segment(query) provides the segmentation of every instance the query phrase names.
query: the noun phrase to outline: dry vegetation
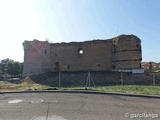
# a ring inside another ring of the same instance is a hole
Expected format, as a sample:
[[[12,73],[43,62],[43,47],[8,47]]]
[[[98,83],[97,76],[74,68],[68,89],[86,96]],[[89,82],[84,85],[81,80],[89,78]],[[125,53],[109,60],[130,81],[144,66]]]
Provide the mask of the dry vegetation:
[[[22,83],[16,84],[4,81],[0,81],[0,92],[14,91],[18,91],[31,90],[41,90],[45,89],[52,88],[52,87],[44,85],[41,85],[34,82],[28,77],[27,77],[20,82]]]
[[[89,87],[86,89],[92,90],[108,92],[118,92],[123,93],[140,94],[145,94],[160,95],[160,86],[140,85],[128,85],[120,86],[122,85],[119,85],[115,86],[103,86]],[[54,87],[52,87],[45,85],[38,84],[31,80],[30,77],[27,77],[20,82],[22,83],[17,84],[4,81],[0,81],[0,92],[17,91],[34,90],[41,90],[50,89],[54,89]],[[72,87],[70,88],[59,88],[59,90],[85,90],[85,87]]]

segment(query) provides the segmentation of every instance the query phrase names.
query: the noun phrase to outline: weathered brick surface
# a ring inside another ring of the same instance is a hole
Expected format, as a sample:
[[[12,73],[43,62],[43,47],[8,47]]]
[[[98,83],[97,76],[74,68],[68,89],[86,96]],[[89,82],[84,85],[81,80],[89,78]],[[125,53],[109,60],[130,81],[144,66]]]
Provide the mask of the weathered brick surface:
[[[113,43],[113,47],[112,52],[113,57],[112,58],[113,64],[117,69],[126,68],[139,68],[141,63],[142,56],[141,51],[141,40],[135,36],[131,35],[130,36],[122,35],[112,39]]]
[[[141,42],[139,38],[133,35],[121,35],[119,36],[111,39],[105,40],[97,40],[81,42],[61,43],[49,43],[45,41],[36,41],[38,40],[30,41],[26,41],[23,43],[24,47],[24,67],[23,74],[32,74],[41,73],[49,71],[58,71],[56,70],[65,71],[101,71],[106,70],[104,71],[109,71],[113,69],[126,69],[139,68],[140,66],[141,61],[142,57],[141,52]],[[83,51],[83,54],[80,54],[79,51]]]
[[[60,70],[74,71],[87,70],[109,70],[111,67],[111,53],[112,47],[111,49],[112,44],[111,41],[87,41],[89,42],[71,43],[53,44],[51,44],[51,61],[52,71],[54,71],[56,67],[56,62],[58,62],[60,66]],[[83,54],[79,54],[79,49],[83,50]]]
[[[50,47],[49,43],[45,41],[41,42],[37,40],[33,40],[35,41],[26,41],[23,43],[24,49],[24,64],[23,73],[24,75],[28,75],[32,74],[41,73],[45,72],[50,71]]]

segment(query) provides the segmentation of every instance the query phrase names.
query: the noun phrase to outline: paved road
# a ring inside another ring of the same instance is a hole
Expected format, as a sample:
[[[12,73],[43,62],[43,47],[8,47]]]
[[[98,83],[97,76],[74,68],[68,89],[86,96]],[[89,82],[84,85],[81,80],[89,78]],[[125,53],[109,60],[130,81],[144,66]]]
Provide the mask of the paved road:
[[[143,117],[144,120],[150,120],[152,116],[152,118],[155,118],[152,120],[156,120],[160,119],[160,100],[158,99],[144,98],[128,97],[124,96],[104,95],[85,94],[67,93],[27,93],[25,94],[19,93],[15,94],[0,94],[0,120],[138,120],[141,118],[132,118],[139,114],[139,117]],[[145,116],[147,115],[150,116],[150,117]]]

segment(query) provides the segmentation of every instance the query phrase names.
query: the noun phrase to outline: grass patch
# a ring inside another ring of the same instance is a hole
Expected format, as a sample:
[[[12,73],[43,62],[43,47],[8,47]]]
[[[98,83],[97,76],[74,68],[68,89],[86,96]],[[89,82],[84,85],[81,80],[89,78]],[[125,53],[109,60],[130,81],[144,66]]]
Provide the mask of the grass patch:
[[[160,86],[140,85],[123,85],[125,86],[120,85],[116,85],[114,86],[100,86],[92,87],[88,87],[88,89],[92,90],[108,92],[115,92],[126,93],[139,94],[156,95],[160,95]],[[20,82],[22,83],[16,84],[12,83],[3,81],[0,81],[0,92],[15,91],[34,90],[42,90],[49,89],[53,89],[56,87],[53,87],[45,85],[38,84],[33,81],[28,77],[25,78],[25,79]],[[61,90],[83,90],[86,88],[84,87],[68,87],[63,88],[58,88]]]
[[[88,89],[99,91],[108,92],[117,92],[124,93],[139,94],[154,95],[160,95],[160,86],[151,86],[147,85],[149,86],[145,85],[128,85],[120,86],[122,85],[119,85],[115,86],[102,86],[92,87],[88,87]],[[79,89],[83,89],[84,91],[85,87],[74,87],[72,88],[60,88],[63,89],[71,90],[75,89],[73,90]]]
[[[92,88],[90,89],[95,90],[109,92],[116,92],[127,93],[140,94],[155,95],[160,95],[160,86],[155,86],[139,85],[126,85],[122,86],[121,85],[117,86],[106,86],[100,87],[102,86]]]

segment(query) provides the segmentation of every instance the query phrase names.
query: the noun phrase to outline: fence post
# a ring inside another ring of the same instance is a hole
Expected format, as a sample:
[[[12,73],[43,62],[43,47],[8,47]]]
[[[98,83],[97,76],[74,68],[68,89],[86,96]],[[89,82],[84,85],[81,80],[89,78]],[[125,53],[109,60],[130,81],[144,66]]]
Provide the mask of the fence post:
[[[88,75],[89,79],[88,77],[89,83],[89,88],[90,86],[90,82],[91,76],[89,71],[89,77]]]
[[[59,89],[61,85],[61,72],[59,70]]]
[[[155,74],[153,74],[153,86],[155,86]]]
[[[121,72],[121,85],[123,85],[123,72]]]

